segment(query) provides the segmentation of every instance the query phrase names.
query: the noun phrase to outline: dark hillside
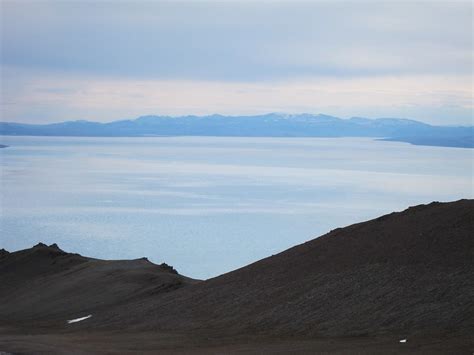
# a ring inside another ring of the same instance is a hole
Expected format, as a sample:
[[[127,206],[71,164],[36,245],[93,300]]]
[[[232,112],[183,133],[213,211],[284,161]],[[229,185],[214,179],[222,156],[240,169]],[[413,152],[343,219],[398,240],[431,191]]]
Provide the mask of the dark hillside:
[[[167,266],[154,265],[144,259],[125,261],[102,261],[63,252],[56,246],[39,245],[31,249],[12,253],[0,251],[0,317],[8,329],[0,333],[0,349],[32,349],[30,342],[47,346],[48,351],[72,347],[101,352],[106,348],[121,353],[122,347],[154,353],[161,349],[165,353],[179,349],[208,352],[216,346],[223,353],[231,352],[258,353],[264,349],[286,352],[297,346],[304,353],[323,351],[345,352],[357,348],[358,352],[397,353],[401,351],[398,339],[410,339],[404,349],[424,353],[472,353],[474,328],[474,232],[474,200],[461,200],[456,202],[421,205],[365,222],[334,230],[323,236],[237,270],[203,282],[196,282],[179,275]],[[93,318],[68,326],[65,320],[91,314]],[[94,344],[82,344],[78,339],[94,339]],[[17,340],[13,343],[6,342],[13,334]]]
[[[65,320],[80,317],[82,312],[95,313],[145,295],[153,295],[178,289],[197,281],[179,275],[168,267],[153,264],[145,258],[133,260],[101,260],[89,258],[76,254],[66,253],[55,244],[49,246],[40,243],[32,248],[11,253],[5,252],[0,253],[0,311],[2,321],[34,324],[56,322],[65,323]]]
[[[410,208],[400,213],[394,213],[366,222],[335,230],[323,236],[248,266],[175,293],[151,299],[141,305],[129,304],[130,311],[121,314],[148,314],[146,322],[141,315],[135,325],[141,329],[159,327],[165,329],[196,329],[200,327],[231,334],[259,333],[275,336],[301,335],[318,336],[374,335],[383,333],[414,334],[427,334],[474,331],[474,309],[471,300],[474,295],[474,250],[473,246],[474,200],[463,200],[453,203],[435,203]],[[124,320],[118,316],[115,321],[119,324]]]

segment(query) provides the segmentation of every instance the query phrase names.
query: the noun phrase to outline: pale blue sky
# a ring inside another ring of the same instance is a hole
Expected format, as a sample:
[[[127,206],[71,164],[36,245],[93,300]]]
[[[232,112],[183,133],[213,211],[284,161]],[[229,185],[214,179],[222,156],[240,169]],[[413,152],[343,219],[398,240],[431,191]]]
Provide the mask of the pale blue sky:
[[[332,114],[337,116],[408,117],[439,124],[472,124],[472,4],[468,1],[377,2],[373,1],[290,2],[210,1],[8,1],[2,0],[1,17],[2,120],[39,123],[78,119],[108,121],[148,114],[253,114],[277,111],[293,113],[303,112]]]

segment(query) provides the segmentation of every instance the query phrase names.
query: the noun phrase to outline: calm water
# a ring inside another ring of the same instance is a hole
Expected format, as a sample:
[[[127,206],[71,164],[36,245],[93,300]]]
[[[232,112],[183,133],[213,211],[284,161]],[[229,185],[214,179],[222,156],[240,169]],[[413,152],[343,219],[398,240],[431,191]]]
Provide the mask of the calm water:
[[[315,237],[335,228],[371,218],[416,204],[438,200],[443,201],[474,197],[472,177],[474,150],[464,149],[414,146],[403,143],[374,141],[370,139],[244,138],[179,137],[165,138],[73,138],[51,137],[0,137],[0,142],[11,147],[0,150],[1,180],[1,203],[0,246],[10,250],[26,248],[38,242],[57,243],[65,250],[102,258],[136,258],[144,256],[157,263],[164,261],[175,266],[181,273],[198,278],[216,276]]]

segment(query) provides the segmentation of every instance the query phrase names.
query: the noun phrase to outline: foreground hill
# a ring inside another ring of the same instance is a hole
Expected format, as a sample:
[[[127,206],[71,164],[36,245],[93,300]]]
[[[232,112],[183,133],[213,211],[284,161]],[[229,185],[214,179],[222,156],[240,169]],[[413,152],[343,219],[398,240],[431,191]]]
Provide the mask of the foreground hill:
[[[435,126],[412,120],[391,118],[371,119],[355,117],[346,119],[325,115],[300,114],[290,115],[273,113],[265,115],[249,116],[224,116],[220,115],[171,117],[165,116],[145,116],[132,120],[126,120],[103,123],[84,121],[74,121],[41,125],[0,122],[0,135],[65,136],[179,136],[235,136],[258,137],[375,137],[421,145],[460,147],[474,147],[474,127],[464,127]]]
[[[133,260],[100,260],[64,252],[55,244],[49,246],[40,243],[32,248],[11,253],[0,249],[0,314],[3,323],[25,320],[31,325],[35,325],[36,320],[46,320],[51,323],[58,319],[64,322],[64,317],[71,319],[83,312],[96,313],[147,295],[155,295],[172,291],[197,281],[181,276],[171,267],[165,264],[155,265],[145,258]]]
[[[31,350],[32,346],[48,346],[47,351],[79,349],[122,352],[126,349],[143,352],[200,351],[207,353],[213,349],[224,353],[239,352],[281,352],[292,351],[311,353],[319,351],[393,353],[405,351],[433,353],[472,353],[474,328],[474,242],[474,200],[462,200],[451,203],[434,203],[414,207],[366,222],[335,230],[321,237],[227,274],[202,282],[192,282],[174,274],[183,283],[173,291],[152,292],[153,286],[133,276],[128,268],[116,272],[116,279],[106,281],[109,288],[119,289],[130,283],[137,285],[133,294],[120,295],[112,302],[97,289],[92,291],[81,287],[67,288],[68,282],[76,282],[76,286],[89,282],[88,273],[77,274],[66,270],[79,270],[84,263],[80,257],[68,254],[69,261],[60,267],[64,273],[50,273],[51,269],[27,256],[14,270],[4,261],[12,258],[4,252],[0,258],[0,277],[8,281],[0,292],[0,317],[8,320],[8,328],[0,338],[0,350]],[[64,320],[90,314],[94,317],[68,326]],[[69,312],[67,304],[77,303],[81,296],[87,299],[80,308]],[[17,291],[18,284],[30,279],[27,289]],[[91,275],[97,275],[92,270],[101,268],[90,263]],[[149,281],[155,286],[160,279],[155,278]],[[48,288],[56,289],[51,297]],[[89,339],[90,344],[84,344],[83,339]],[[400,343],[399,339],[407,339],[407,343]],[[32,253],[32,249],[18,253]],[[30,334],[27,341],[23,333]],[[130,277],[121,277],[122,272]]]

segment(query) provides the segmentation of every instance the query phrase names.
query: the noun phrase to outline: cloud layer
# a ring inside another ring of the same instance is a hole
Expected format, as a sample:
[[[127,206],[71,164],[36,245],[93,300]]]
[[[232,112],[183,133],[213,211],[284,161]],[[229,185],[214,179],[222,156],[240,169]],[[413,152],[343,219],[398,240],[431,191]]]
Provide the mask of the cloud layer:
[[[301,112],[324,112],[337,115],[406,116],[444,124],[471,123],[472,54],[472,6],[470,2],[298,2],[172,2],[166,1],[150,2],[2,1],[2,119],[33,122],[86,118],[102,121],[150,113],[162,114],[257,113],[272,111]]]

